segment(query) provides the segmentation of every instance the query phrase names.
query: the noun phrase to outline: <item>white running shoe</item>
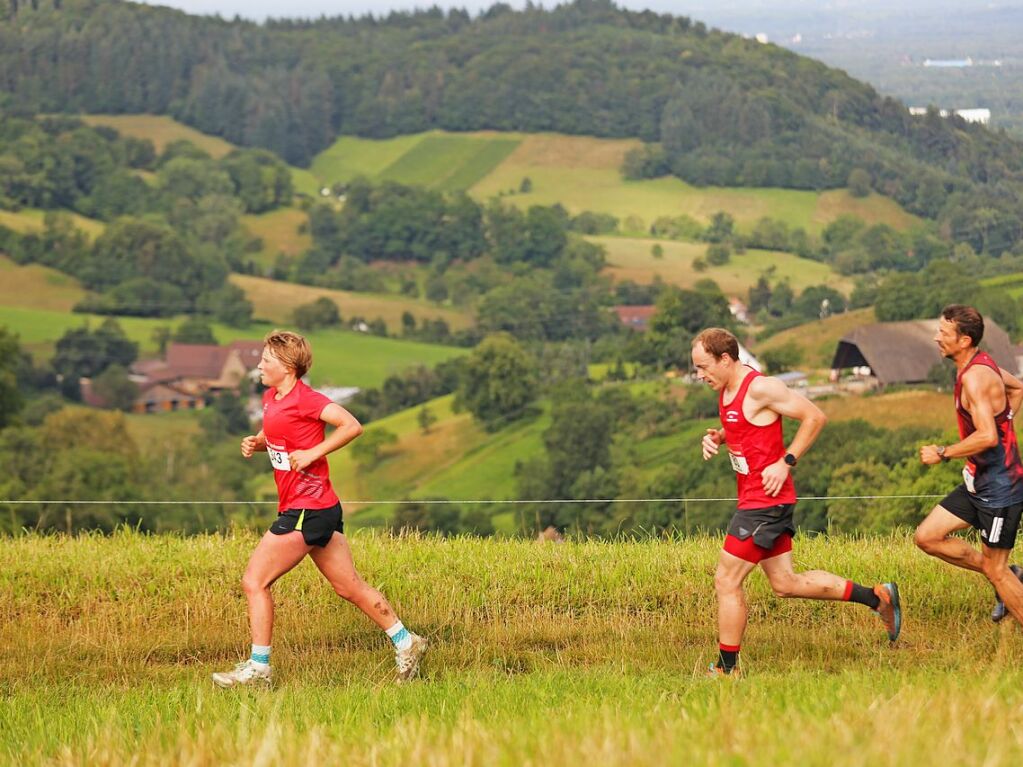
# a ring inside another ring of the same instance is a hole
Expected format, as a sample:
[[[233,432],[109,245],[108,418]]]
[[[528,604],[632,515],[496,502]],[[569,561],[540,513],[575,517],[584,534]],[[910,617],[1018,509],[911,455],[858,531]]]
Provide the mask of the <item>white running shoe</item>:
[[[396,652],[395,656],[398,676],[397,680],[399,684],[409,681],[417,675],[421,659],[428,649],[429,643],[425,637],[410,632],[412,641],[408,649]]]
[[[233,670],[228,672],[220,672],[212,674],[212,680],[218,687],[225,688],[254,684],[264,684],[268,686],[272,684],[272,674],[270,666],[255,663],[250,659],[237,664]]]

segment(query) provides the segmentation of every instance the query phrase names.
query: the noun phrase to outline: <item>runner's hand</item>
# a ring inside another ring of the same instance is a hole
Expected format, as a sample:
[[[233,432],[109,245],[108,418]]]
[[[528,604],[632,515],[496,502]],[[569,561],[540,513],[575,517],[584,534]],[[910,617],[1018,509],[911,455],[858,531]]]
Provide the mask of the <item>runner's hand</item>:
[[[302,471],[314,462],[317,458],[313,450],[296,450],[289,453],[290,466],[292,471]]]
[[[254,435],[245,436],[241,441],[241,453],[246,458],[251,458],[255,451],[262,449],[265,443],[260,440],[258,436]]]
[[[928,465],[935,465],[941,462],[941,457],[937,451],[937,446],[932,444],[933,445],[925,445],[920,447],[920,459],[923,464]]]
[[[790,472],[790,468],[785,462],[783,458],[765,468],[762,473],[762,484],[765,491],[769,496],[774,497],[779,494]]]
[[[719,452],[719,446],[723,440],[723,436],[721,430],[712,428],[708,429],[702,440],[702,451],[704,460],[708,460]]]

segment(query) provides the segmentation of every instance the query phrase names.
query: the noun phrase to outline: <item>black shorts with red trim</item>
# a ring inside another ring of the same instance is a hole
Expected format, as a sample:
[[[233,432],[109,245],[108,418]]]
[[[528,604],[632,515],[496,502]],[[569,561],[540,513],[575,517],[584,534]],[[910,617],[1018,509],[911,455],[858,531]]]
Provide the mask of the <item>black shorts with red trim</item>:
[[[272,534],[281,535],[300,530],[307,545],[325,547],[331,539],[334,531],[344,534],[342,506],[338,503],[331,507],[320,509],[289,509],[280,513],[269,529]]]
[[[938,505],[980,531],[981,539],[987,547],[1001,549],[1013,549],[1023,513],[1023,502],[1001,508],[985,508],[977,504],[975,496],[968,491],[964,484],[960,484]]]
[[[795,535],[794,514],[795,504],[784,504],[760,509],[740,509],[734,514],[728,527],[724,550],[733,555],[755,564],[761,561],[791,551],[791,538]]]

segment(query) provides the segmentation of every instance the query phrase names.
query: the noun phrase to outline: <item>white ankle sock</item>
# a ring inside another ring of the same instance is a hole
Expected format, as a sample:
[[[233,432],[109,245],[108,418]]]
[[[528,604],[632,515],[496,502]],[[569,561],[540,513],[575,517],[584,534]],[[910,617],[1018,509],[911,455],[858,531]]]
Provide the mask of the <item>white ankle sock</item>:
[[[412,643],[412,637],[410,633],[403,625],[401,621],[398,621],[385,631],[394,645],[396,651],[400,652],[408,649]]]

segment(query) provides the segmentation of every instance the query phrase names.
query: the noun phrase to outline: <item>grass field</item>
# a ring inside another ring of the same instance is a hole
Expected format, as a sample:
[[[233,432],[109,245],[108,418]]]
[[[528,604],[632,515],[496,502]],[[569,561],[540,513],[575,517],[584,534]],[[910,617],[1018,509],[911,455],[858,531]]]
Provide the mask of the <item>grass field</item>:
[[[310,233],[300,230],[308,225],[308,215],[303,211],[291,207],[278,209],[261,215],[246,215],[241,218],[241,222],[250,233],[261,238],[264,246],[262,251],[255,260],[266,270],[271,269],[281,253],[288,258],[297,256],[309,249],[314,244]]]
[[[325,289],[237,274],[232,274],[229,280],[244,290],[248,299],[254,303],[254,316],[279,323],[289,323],[294,309],[298,306],[326,296],[337,304],[343,318],[361,316],[369,320],[379,317],[383,318],[392,332],[401,329],[401,316],[406,310],[418,319],[444,319],[453,330],[472,326],[473,320],[469,313],[436,305],[427,301],[389,294],[375,294]]]
[[[354,461],[350,451],[340,451],[331,456],[331,471],[337,485],[348,499],[371,500],[414,498],[475,499],[509,499],[515,497],[517,479],[514,472],[516,462],[543,454],[542,434],[550,425],[548,403],[539,403],[535,415],[513,423],[495,433],[486,432],[467,412],[452,412],[452,394],[425,404],[438,419],[427,434],[422,432],[418,419],[420,405],[367,424],[366,431],[387,430],[398,436],[398,443],[387,448],[381,461],[373,467],[362,467]],[[372,526],[389,523],[394,506],[352,506],[357,526]],[[514,515],[507,509],[499,512],[493,522],[499,531],[509,534],[516,532]]]
[[[706,260],[707,244],[620,237],[589,237],[590,241],[601,245],[607,249],[607,265],[603,271],[617,281],[629,280],[641,284],[650,284],[658,274],[666,283],[686,288],[703,279],[713,279],[725,294],[744,297],[762,274],[768,274],[772,283],[787,278],[797,293],[810,285],[827,284],[846,293],[852,289],[852,280],[834,273],[828,265],[786,253],[757,250],[749,250],[741,254],[733,253],[729,262],[721,266],[709,266],[702,272],[693,268],[693,262],[698,258]],[[660,243],[663,253],[661,259],[652,256],[652,246]]]
[[[219,137],[204,133],[164,115],[138,114],[119,115],[86,114],[78,116],[89,125],[105,125],[113,128],[123,135],[152,141],[157,153],[161,153],[168,143],[180,140],[188,140],[215,159],[220,159],[236,149],[235,145]],[[315,175],[304,169],[291,166],[294,191],[311,196],[318,196],[321,184]]]
[[[85,296],[86,291],[82,289],[74,278],[56,270],[36,264],[18,265],[5,256],[0,255],[0,306],[15,306],[67,312]]]
[[[355,332],[321,330],[306,334],[314,350],[314,364],[310,377],[314,385],[373,387],[381,385],[386,377],[418,364],[432,366],[443,360],[466,353],[464,349],[374,336]],[[80,327],[87,322],[95,325],[105,319],[101,317],[0,305],[0,324],[19,334],[22,345],[38,357],[46,357],[52,354],[56,340],[69,329]],[[181,319],[118,318],[118,322],[129,338],[140,344],[140,356],[155,356],[156,348],[152,335],[154,329],[161,326],[177,327]],[[261,339],[271,328],[269,324],[256,323],[242,330],[216,324],[212,326],[218,342],[226,343],[234,339]]]
[[[981,284],[986,287],[999,287],[1003,288],[1014,298],[1020,298],[1023,294],[1023,274],[1017,273],[982,280]]]
[[[40,209],[24,208],[18,211],[0,210],[0,225],[22,234],[43,231],[46,211]],[[105,229],[105,223],[69,211],[63,210],[63,214],[70,217],[74,225],[83,232],[91,239],[98,237]]]
[[[244,601],[237,582],[257,538],[247,533],[186,539],[121,533],[111,537],[23,537],[0,542],[0,762],[22,765],[309,764],[388,765],[778,765],[1013,765],[1023,758],[1023,637],[1011,620],[995,627],[987,619],[991,590],[980,579],[916,552],[908,537],[800,539],[795,553],[798,568],[822,567],[867,584],[881,578],[898,580],[906,609],[904,636],[891,648],[870,612],[854,605],[776,599],[759,573],[749,579],[751,622],[743,647],[744,678],[721,682],[700,676],[715,652],[713,569],[720,543],[716,537],[674,541],[538,544],[525,541],[416,539],[357,534],[351,538],[356,560],[366,579],[383,590],[407,625],[433,639],[420,681],[396,688],[386,638],[355,610],[338,599],[309,563],[303,563],[275,586],[278,622],[273,655],[277,684],[273,690],[213,690],[208,674],[228,667],[248,651]]]
[[[174,141],[187,140],[217,160],[235,150],[235,145],[219,137],[204,133],[164,115],[140,114],[84,114],[79,117],[87,124],[94,126],[106,126],[114,128],[122,135],[152,141],[157,153],[162,153],[166,146]]]
[[[956,426],[956,420],[951,393],[923,390],[906,390],[868,396],[855,396],[828,398],[816,402],[831,421],[862,419],[874,425],[892,429],[910,426],[917,426],[952,432]]]
[[[876,322],[873,307],[868,307],[834,315],[824,320],[812,321],[791,329],[776,334],[755,345],[753,351],[757,353],[792,343],[802,350],[802,359],[800,366],[815,369],[829,368],[839,341],[845,335],[858,327]]]
[[[778,189],[694,187],[674,178],[637,181],[623,180],[619,170],[625,153],[639,144],[633,140],[614,140],[546,134],[524,136],[517,150],[472,189],[474,196],[485,199],[500,193],[518,190],[524,177],[532,181],[532,192],[511,194],[507,199],[519,206],[563,204],[572,214],[586,210],[612,214],[620,218],[637,217],[647,228],[657,217],[687,214],[706,224],[717,211],[726,211],[735,217],[741,228],[749,227],[765,215],[805,229],[809,232],[818,232],[831,221],[843,214],[857,215],[871,222],[884,222],[901,229],[908,228],[918,221],[889,199],[875,195],[857,200],[842,189],[824,193]]]

